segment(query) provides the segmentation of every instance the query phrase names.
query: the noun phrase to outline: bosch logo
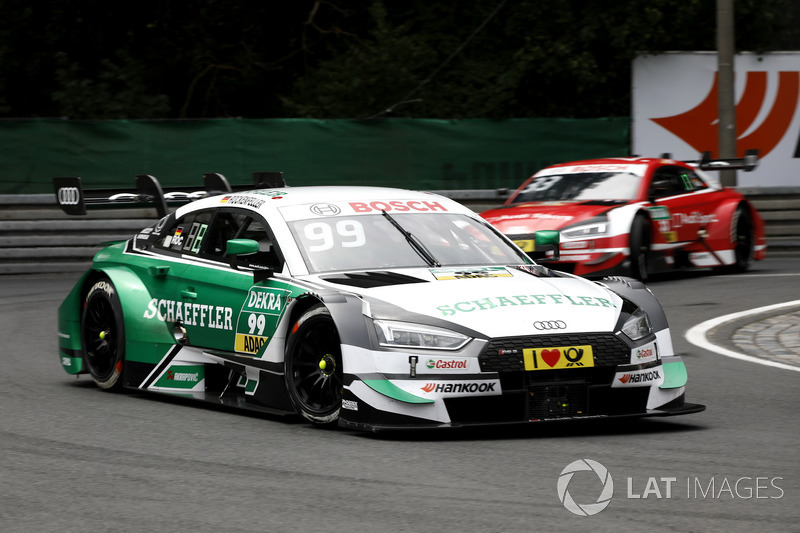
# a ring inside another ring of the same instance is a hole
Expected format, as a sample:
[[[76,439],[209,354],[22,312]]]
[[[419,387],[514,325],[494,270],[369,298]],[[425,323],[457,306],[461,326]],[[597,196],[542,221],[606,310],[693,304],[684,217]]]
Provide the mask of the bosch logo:
[[[532,324],[538,330],[547,330],[566,329],[567,327],[566,323],[562,321],[537,321]]]
[[[58,189],[57,197],[58,199],[58,203],[62,205],[79,205],[80,193],[77,187],[63,187]]]
[[[341,211],[339,207],[335,205],[329,204],[315,204],[310,207],[310,211],[315,214],[319,216],[333,216],[338,215]]]

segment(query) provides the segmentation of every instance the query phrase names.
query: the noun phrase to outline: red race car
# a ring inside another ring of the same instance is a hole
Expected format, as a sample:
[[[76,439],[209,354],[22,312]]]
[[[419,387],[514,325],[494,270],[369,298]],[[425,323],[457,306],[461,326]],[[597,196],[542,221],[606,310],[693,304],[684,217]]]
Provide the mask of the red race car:
[[[754,260],[761,260],[767,255],[763,220],[748,200],[737,191],[723,187],[717,178],[705,171],[731,169],[752,170],[757,163],[757,151],[749,151],[743,159],[711,160],[706,153],[700,161],[685,162],[664,158],[612,158],[578,161],[554,165],[540,170],[520,186],[502,206],[482,213],[484,218],[513,240],[525,251],[532,254],[535,247],[533,235],[536,230],[558,230],[560,234],[560,257],[552,263],[552,267],[584,276],[627,275],[646,281],[650,274],[688,267],[707,267],[727,271],[746,271]]]

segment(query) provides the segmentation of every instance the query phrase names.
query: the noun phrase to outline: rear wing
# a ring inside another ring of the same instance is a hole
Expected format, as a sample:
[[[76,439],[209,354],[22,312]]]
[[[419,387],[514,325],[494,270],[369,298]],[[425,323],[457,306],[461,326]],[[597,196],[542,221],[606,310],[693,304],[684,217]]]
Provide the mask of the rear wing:
[[[741,169],[747,172],[754,170],[758,163],[758,150],[755,149],[751,150],[746,150],[744,158],[724,159],[711,159],[710,152],[704,152],[701,156],[701,160],[689,163],[696,163],[701,170],[728,170]]]
[[[702,152],[700,160],[683,162],[694,165],[703,170],[736,170],[740,169],[746,172],[754,170],[758,163],[758,149],[746,150],[744,158],[724,159],[711,159],[710,152]],[[663,159],[671,159],[671,154],[662,154]]]
[[[253,185],[240,185],[232,186],[221,173],[207,173],[203,175],[204,184],[203,188],[183,187],[163,188],[153,175],[137,175],[134,188],[83,189],[81,177],[58,177],[53,180],[56,202],[63,211],[70,215],[85,215],[88,209],[101,209],[155,207],[159,218],[167,215],[169,206],[182,205],[209,196],[253,189],[287,187],[282,172],[255,172],[253,176]]]

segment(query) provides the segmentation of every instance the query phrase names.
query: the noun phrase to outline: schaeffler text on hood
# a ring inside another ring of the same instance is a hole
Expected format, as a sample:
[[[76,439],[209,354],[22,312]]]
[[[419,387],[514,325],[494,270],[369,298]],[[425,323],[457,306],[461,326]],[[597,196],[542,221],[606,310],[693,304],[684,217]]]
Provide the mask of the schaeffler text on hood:
[[[613,329],[621,310],[622,300],[616,295],[600,287],[570,278],[540,278],[508,268],[508,276],[438,279],[428,283],[410,284],[360,290],[364,295],[391,302],[411,312],[455,322],[490,336],[522,335],[532,331],[536,322],[558,322],[561,332],[599,331]]]

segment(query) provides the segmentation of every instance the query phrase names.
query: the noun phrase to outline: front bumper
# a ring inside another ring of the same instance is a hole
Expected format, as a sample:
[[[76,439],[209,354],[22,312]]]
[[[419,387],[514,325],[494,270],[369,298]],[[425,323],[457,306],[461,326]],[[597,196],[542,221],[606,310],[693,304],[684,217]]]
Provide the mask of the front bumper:
[[[591,334],[568,334],[502,339],[489,342],[478,357],[480,371],[461,374],[450,373],[417,375],[376,373],[346,376],[340,425],[356,429],[374,431],[396,428],[426,428],[525,423],[619,417],[671,416],[702,411],[705,406],[685,403],[686,370],[680,357],[667,357],[642,364],[632,364],[631,348],[611,332]],[[526,371],[523,351],[536,343],[540,346],[593,346],[594,367]]]
[[[617,414],[613,415],[581,416],[566,418],[553,418],[541,420],[517,420],[505,421],[437,423],[409,418],[398,419],[394,421],[388,420],[384,423],[365,423],[343,418],[339,419],[339,425],[345,428],[362,431],[378,432],[408,430],[426,430],[452,428],[458,428],[530,425],[532,423],[541,423],[556,422],[568,420],[575,422],[596,420],[655,417],[665,417],[698,413],[706,409],[705,405],[685,402],[679,406],[647,410],[643,413]]]

